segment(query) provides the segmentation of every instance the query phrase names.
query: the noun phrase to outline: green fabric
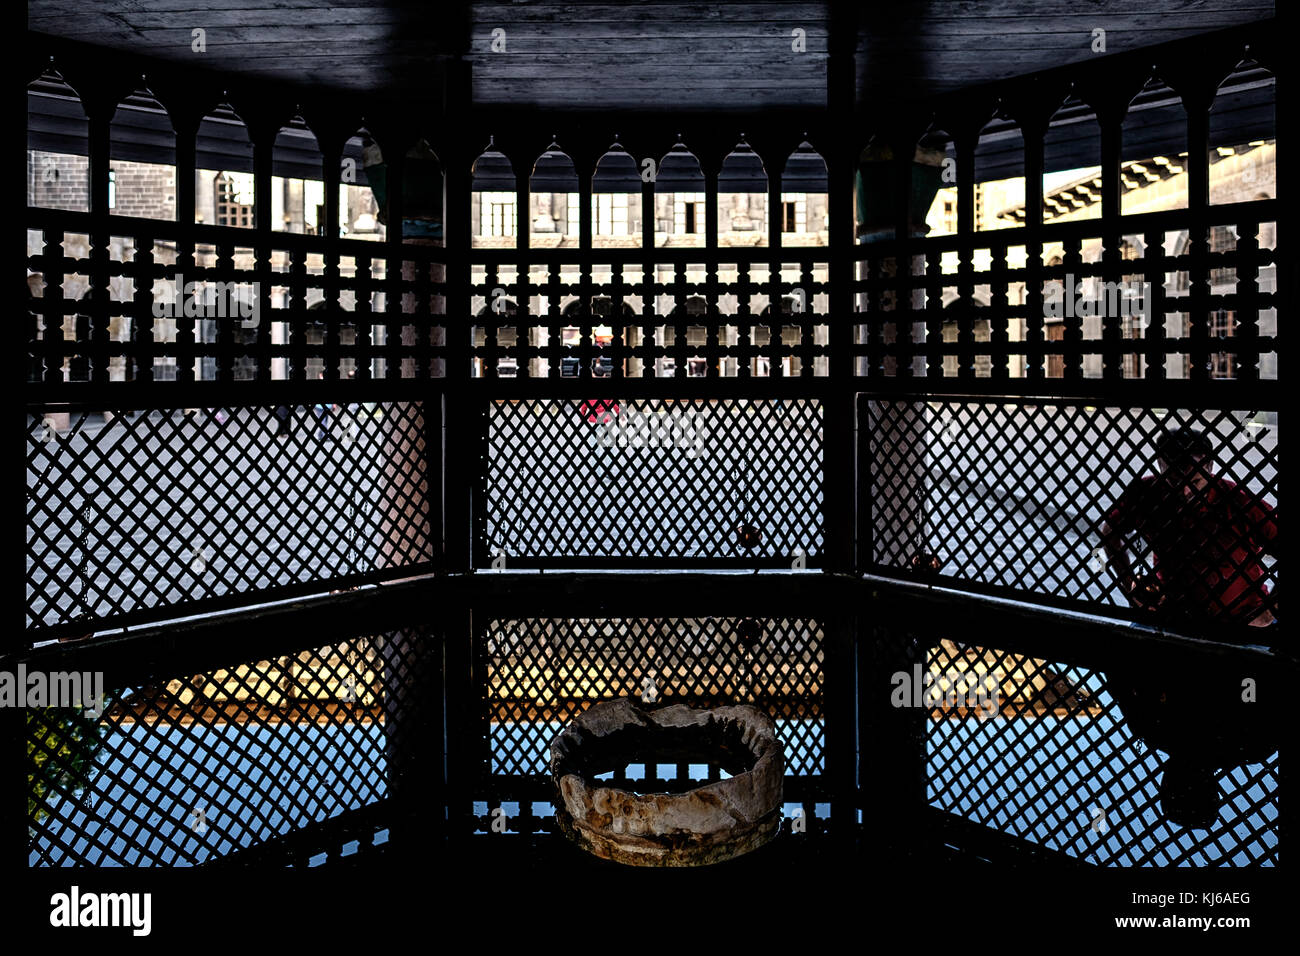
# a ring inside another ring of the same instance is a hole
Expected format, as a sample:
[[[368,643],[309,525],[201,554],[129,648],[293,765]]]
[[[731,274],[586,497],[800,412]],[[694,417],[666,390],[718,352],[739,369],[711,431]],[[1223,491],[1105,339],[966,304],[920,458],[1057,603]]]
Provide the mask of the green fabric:
[[[860,162],[855,176],[857,220],[863,232],[878,235],[886,231],[892,232],[894,225],[894,188],[896,181],[896,171],[891,161]],[[922,222],[942,185],[943,167],[912,163],[911,214],[914,226]]]

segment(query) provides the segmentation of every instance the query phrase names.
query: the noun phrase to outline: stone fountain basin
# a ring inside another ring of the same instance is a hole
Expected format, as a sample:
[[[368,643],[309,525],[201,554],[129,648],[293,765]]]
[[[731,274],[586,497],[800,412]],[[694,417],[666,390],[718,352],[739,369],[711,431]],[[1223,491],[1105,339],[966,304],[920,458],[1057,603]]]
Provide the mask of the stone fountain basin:
[[[595,856],[624,864],[646,866],[695,866],[721,862],[747,853],[771,840],[780,829],[785,755],[769,716],[747,704],[696,710],[684,704],[649,706],[624,698],[595,705],[574,720],[552,741],[550,767],[559,796],[555,819],[566,836]],[[651,763],[713,762],[735,775],[676,793],[634,793],[596,780],[599,774],[634,761]]]

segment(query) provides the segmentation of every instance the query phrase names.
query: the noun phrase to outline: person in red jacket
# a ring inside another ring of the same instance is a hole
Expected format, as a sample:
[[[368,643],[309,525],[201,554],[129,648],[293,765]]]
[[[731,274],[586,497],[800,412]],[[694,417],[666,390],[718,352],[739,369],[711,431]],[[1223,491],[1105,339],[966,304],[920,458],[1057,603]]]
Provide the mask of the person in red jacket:
[[[1107,512],[1100,534],[1112,568],[1133,605],[1146,610],[1173,630],[1231,640],[1245,637],[1244,643],[1269,643],[1257,629],[1275,624],[1276,596],[1269,593],[1262,557],[1277,554],[1278,534],[1276,507],[1212,470],[1213,451],[1204,433],[1184,428],[1164,433],[1156,443],[1159,473],[1135,480]],[[1225,796],[1217,782],[1220,772],[1242,763],[1261,761],[1276,749],[1276,712],[1243,693],[1244,679],[1265,680],[1255,669],[1219,659],[1184,656],[1140,663],[1126,660],[1106,668],[1108,688],[1124,714],[1131,733],[1167,754],[1158,787],[1161,813],[1172,823],[1197,830],[1216,827]],[[1130,560],[1131,548],[1142,562],[1149,556],[1155,571],[1139,579]]]
[[[1135,480],[1106,513],[1100,537],[1118,582],[1135,605],[1200,631],[1208,624],[1234,624],[1264,627],[1275,623],[1276,601],[1265,582],[1267,573],[1262,560],[1265,555],[1277,555],[1278,525],[1275,505],[1214,472],[1212,448],[1206,434],[1186,427],[1164,433],[1155,443],[1160,473]],[[1155,573],[1139,580],[1130,561],[1130,545],[1140,558],[1150,555]]]

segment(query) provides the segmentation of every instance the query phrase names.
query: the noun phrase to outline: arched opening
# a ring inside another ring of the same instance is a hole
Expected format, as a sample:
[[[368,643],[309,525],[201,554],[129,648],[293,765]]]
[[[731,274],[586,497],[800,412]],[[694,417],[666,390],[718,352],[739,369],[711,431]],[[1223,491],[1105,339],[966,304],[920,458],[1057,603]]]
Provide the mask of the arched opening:
[[[1276,76],[1251,59],[1240,62],[1220,86],[1209,115],[1209,203],[1223,204],[1276,198],[1277,192],[1276,135]],[[1237,335],[1236,309],[1222,307],[1210,312],[1210,341],[1221,341],[1226,347],[1210,354],[1211,378],[1236,378],[1240,373],[1237,355],[1226,340]],[[1239,277],[1235,268],[1212,268],[1210,276],[1212,294],[1232,294]],[[1234,250],[1238,240],[1237,229],[1229,226],[1215,226],[1210,233],[1211,252]],[[1272,338],[1278,334],[1277,307],[1259,308],[1255,321],[1259,336]],[[1261,251],[1276,248],[1276,223],[1260,223],[1254,237]],[[1277,288],[1277,261],[1258,264],[1257,284],[1260,289]],[[1269,349],[1258,356],[1258,375],[1264,379],[1277,378],[1277,352]],[[1231,230],[1231,236],[1215,233],[1220,230]]]
[[[705,243],[706,220],[705,205],[705,180],[697,157],[679,140],[659,163],[655,178],[655,243],[657,247],[703,247]]]
[[[88,138],[89,124],[76,91],[52,68],[30,84],[27,90],[27,205],[76,212],[88,212],[90,207]],[[43,272],[29,272],[28,287],[38,299],[48,295],[75,302],[89,301],[90,277],[67,272],[55,286],[48,289]],[[90,258],[89,235],[57,232],[50,234],[53,252],[75,260]],[[75,352],[50,360],[57,365],[50,372],[66,381],[87,380],[91,369],[87,355]],[[90,343],[89,314],[62,315],[60,332],[64,342]],[[41,230],[27,230],[28,255],[40,255],[46,251]],[[31,311],[33,342],[43,333],[43,319]],[[43,364],[42,360],[34,357],[33,364],[38,370]],[[59,337],[52,329],[44,334]]]
[[[408,150],[403,159],[402,222],[402,241],[437,246],[443,244],[444,176],[440,161],[425,139],[419,139]],[[380,147],[364,132],[360,137],[362,164],[366,181],[370,188],[375,218],[380,228],[372,229],[369,220],[362,220],[366,228],[358,238],[383,238],[387,224],[388,196],[387,165]],[[363,218],[370,208],[363,193],[350,193],[349,197],[359,202],[358,214]],[[344,154],[345,172],[351,155],[346,148]]]
[[[110,122],[109,133],[108,210],[111,215],[173,221],[177,218],[177,173],[175,163],[175,133],[167,111],[147,87],[140,87],[124,98],[118,105]],[[116,313],[107,318],[107,331],[110,342],[118,343],[122,354],[109,358],[109,380],[133,380],[137,377],[136,350],[132,343],[136,323],[127,308],[117,305],[133,300],[136,280],[123,276],[110,278],[110,300]],[[116,261],[130,261],[135,257],[136,241],[133,236],[110,236],[110,256]]]
[[[1043,222],[1101,218],[1100,128],[1092,108],[1074,95],[1066,98],[1054,114],[1044,137],[1043,200]],[[1062,251],[1060,242],[1051,244],[1051,255]]]
[[[32,206],[82,212],[89,211],[88,121],[77,92],[52,68],[29,85],[27,91],[27,172],[28,176],[27,205]]]
[[[176,220],[175,134],[167,111],[147,88],[140,88],[120,102],[110,124],[110,158],[109,211],[114,215],[169,220]]]
[[[592,181],[592,220],[593,246],[603,248],[637,248],[641,246],[642,232],[642,181],[639,169],[634,159],[616,140],[596,163]]]
[[[828,244],[828,174],[824,159],[806,139],[789,155],[781,176],[781,207],[779,211],[782,246],[824,246]]]
[[[509,159],[496,148],[492,137],[487,149],[476,159],[472,167],[471,213],[473,225],[472,248],[515,248],[517,231],[517,180]]]
[[[553,141],[535,163],[530,178],[529,220],[530,226],[530,247],[537,248],[577,247],[580,237],[580,210],[578,192],[579,182],[572,159]]]
[[[1209,113],[1209,203],[1220,204],[1250,201],[1260,198],[1274,198],[1276,194],[1276,77],[1251,59],[1238,64],[1220,86]]]
[[[717,202],[718,208],[718,245],[730,247],[762,247],[767,245],[768,223],[768,178],[762,161],[743,138],[724,159],[718,178]]]
[[[1152,76],[1130,103],[1121,130],[1121,215],[1130,215],[1144,212],[1187,207],[1187,175],[1186,170],[1187,116],[1180,99],[1159,77]]]
[[[253,155],[253,146],[243,121],[228,104],[221,104],[203,118],[198,128],[196,139],[196,179],[194,221],[201,224],[251,229],[256,225]]]
[[[281,128],[274,142],[272,153],[271,227],[273,231],[322,236],[326,226],[325,185],[322,179],[322,156],[316,138],[300,116],[295,116],[287,125]]]
[[[376,193],[372,178],[381,176],[384,169],[382,151],[366,129],[362,128],[352,135],[344,144],[340,161],[339,186],[339,235],[355,239],[381,241],[386,237],[385,210]]]
[[[956,235],[958,222],[957,207],[958,197],[956,183],[956,148],[952,135],[936,125],[926,132],[917,143],[917,152],[913,167],[913,187],[911,219],[914,229],[924,223],[924,236]],[[879,202],[882,207],[872,216],[893,235],[892,211]],[[884,179],[883,188],[876,190],[886,197],[893,195],[892,181],[887,170],[880,170]],[[917,208],[918,204],[926,204],[924,209]],[[860,202],[860,212],[865,213]]]
[[[1025,201],[1024,142],[1020,128],[1008,115],[998,113],[981,130],[974,153],[973,223],[975,231],[988,231],[1015,227],[1023,224],[1023,209]],[[977,261],[976,270],[982,266]]]

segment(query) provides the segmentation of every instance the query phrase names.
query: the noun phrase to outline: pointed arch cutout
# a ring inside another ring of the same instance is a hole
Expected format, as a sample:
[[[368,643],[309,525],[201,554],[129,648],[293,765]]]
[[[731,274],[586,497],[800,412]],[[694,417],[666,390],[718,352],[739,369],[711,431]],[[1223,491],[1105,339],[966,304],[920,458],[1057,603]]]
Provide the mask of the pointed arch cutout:
[[[706,216],[705,211],[705,178],[698,159],[679,138],[672,148],[659,162],[654,172],[655,214],[655,243],[657,247],[703,247],[705,243]]]
[[[1130,102],[1121,130],[1121,170],[1120,175],[1121,215],[1130,215],[1153,209],[1187,208],[1188,199],[1187,176],[1187,115],[1180,98],[1158,75],[1153,74]]]
[[[824,246],[828,244],[828,173],[824,158],[806,138],[790,154],[782,171],[780,220],[782,245],[791,247],[806,246]]]
[[[317,235],[321,234],[326,226],[324,183],[322,179],[323,157],[316,137],[301,117],[296,115],[277,132],[272,148],[271,227],[273,231]]]
[[[549,146],[535,161],[529,179],[529,225],[530,245],[535,248],[577,247],[580,237],[579,180],[573,160],[553,139]]]
[[[79,96],[55,69],[50,69],[29,85],[27,91],[27,205],[81,212],[89,211],[88,120]]]
[[[196,135],[196,155],[195,222],[253,229],[256,219],[253,167],[253,145],[246,126],[241,117],[227,103],[222,103],[209,112],[200,123]]]
[[[768,218],[769,179],[761,159],[749,145],[743,135],[736,146],[724,159],[719,172],[717,196],[718,210],[718,246],[739,247],[762,247],[768,244]]]
[[[119,103],[110,123],[110,164],[109,209],[112,214],[169,220],[176,219],[176,137],[169,113],[147,87],[141,87],[130,94]]]
[[[592,177],[591,213],[592,219],[593,245],[600,247],[641,248],[643,232],[643,185],[641,170],[636,161],[623,147],[616,137],[610,147],[596,162]]]
[[[475,160],[471,168],[471,199],[473,224],[472,248],[516,248],[518,228],[518,204],[517,181],[514,169],[508,157],[497,149],[493,136],[487,147]]]
[[[1276,198],[1276,79],[1273,73],[1251,60],[1242,60],[1220,85],[1209,113],[1209,201],[1212,205]]]

